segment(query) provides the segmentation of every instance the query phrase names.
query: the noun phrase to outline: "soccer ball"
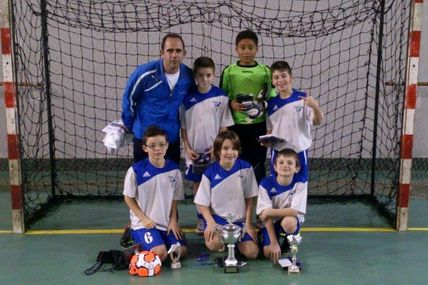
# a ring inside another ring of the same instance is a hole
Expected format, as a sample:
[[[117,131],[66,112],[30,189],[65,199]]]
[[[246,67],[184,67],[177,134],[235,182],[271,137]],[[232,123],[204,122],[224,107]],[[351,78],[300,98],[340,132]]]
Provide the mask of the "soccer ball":
[[[137,275],[141,277],[148,277],[156,275],[160,273],[161,267],[161,261],[158,255],[152,252],[148,251],[144,251],[140,252],[137,252],[132,258],[129,265],[129,273],[132,275]]]

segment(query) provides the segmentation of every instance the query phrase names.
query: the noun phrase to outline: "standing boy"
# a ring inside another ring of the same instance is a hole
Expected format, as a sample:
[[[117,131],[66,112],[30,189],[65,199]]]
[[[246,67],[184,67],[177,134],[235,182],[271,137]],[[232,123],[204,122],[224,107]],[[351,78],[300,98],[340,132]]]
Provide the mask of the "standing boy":
[[[235,124],[231,129],[237,133],[242,145],[242,149],[241,158],[249,162],[253,166],[257,181],[260,182],[265,175],[266,171],[264,166],[266,159],[266,149],[262,147],[258,141],[259,136],[266,134],[265,111],[263,105],[263,100],[274,95],[271,89],[271,74],[268,67],[255,61],[255,57],[258,50],[258,37],[252,30],[245,30],[238,34],[235,41],[235,49],[239,59],[237,62],[226,67],[222,73],[220,87],[228,94],[233,117]]]
[[[202,173],[211,161],[213,142],[218,133],[226,130],[229,126],[233,125],[233,121],[228,103],[228,97],[222,89],[212,85],[214,78],[215,65],[211,58],[202,56],[196,59],[193,67],[193,71],[197,84],[197,88],[191,91],[185,98],[180,111],[182,137],[185,153],[186,167],[185,178],[192,181],[193,194],[195,195],[202,177]],[[199,235],[203,233],[203,228],[202,215],[198,212],[198,217],[199,221],[196,227],[196,231]]]
[[[268,101],[267,116],[268,114],[267,125],[267,132],[284,140],[284,142],[278,143],[272,145],[272,163],[274,160],[277,152],[285,148],[290,148],[294,150],[298,153],[301,167],[300,168],[299,174],[304,180],[308,180],[308,150],[312,143],[311,132],[311,125],[319,125],[322,123],[324,116],[317,101],[312,97],[301,91],[292,88],[293,77],[291,69],[288,63],[284,61],[277,61],[271,66],[272,78],[272,85],[276,88],[277,95]]]
[[[142,148],[148,154],[148,158],[132,165],[126,174],[123,193],[125,201],[130,210],[131,229],[130,233],[134,242],[139,245],[140,250],[149,250],[159,255],[162,261],[167,258],[167,252],[170,246],[178,242],[181,244],[181,249],[182,255],[185,255],[187,250],[184,236],[178,224],[177,205],[177,201],[184,199],[184,193],[181,174],[180,170],[177,164],[171,160],[166,160],[165,155],[168,147],[167,134],[157,126],[151,126],[147,128],[142,139],[143,144]]]

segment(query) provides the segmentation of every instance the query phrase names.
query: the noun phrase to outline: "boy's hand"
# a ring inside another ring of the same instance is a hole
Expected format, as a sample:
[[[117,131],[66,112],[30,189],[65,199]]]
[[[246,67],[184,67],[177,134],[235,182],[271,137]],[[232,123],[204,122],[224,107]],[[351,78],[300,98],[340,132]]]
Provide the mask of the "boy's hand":
[[[255,230],[252,224],[246,224],[245,227],[245,232],[250,235],[253,239],[255,241],[257,241],[257,235]]]
[[[281,249],[277,241],[276,242],[272,242],[271,240],[271,244],[265,247],[265,249],[267,252],[270,259],[273,263],[278,263],[279,258],[281,255]]]
[[[305,105],[313,109],[314,109],[319,107],[318,103],[312,96],[308,96],[306,97],[300,97],[304,102]]]
[[[260,142],[260,145],[267,148],[272,146],[272,143],[268,142]]]
[[[204,237],[206,241],[212,241],[214,238],[216,234],[217,230],[217,224],[215,223],[210,223],[208,222],[207,226],[204,232]]]
[[[176,239],[183,239],[183,233],[177,222],[175,220],[171,220],[168,226],[167,231],[167,236],[172,231]]]
[[[206,155],[207,153],[213,161],[215,159],[213,149],[213,147],[210,148],[210,149],[206,151]]]
[[[153,220],[148,217],[143,217],[145,218],[141,219],[142,222],[144,227],[148,229],[154,228],[156,225],[156,224]]]
[[[245,112],[247,110],[245,106],[246,105],[244,105],[240,103],[235,100],[233,100],[230,102],[230,106],[233,111]]]
[[[268,208],[266,209],[264,209],[259,215],[260,220],[263,220],[261,221],[266,222],[267,219],[270,218],[270,210],[272,209]]]
[[[186,153],[191,160],[193,161],[199,158],[199,154],[194,151],[194,150],[189,147],[185,149]]]

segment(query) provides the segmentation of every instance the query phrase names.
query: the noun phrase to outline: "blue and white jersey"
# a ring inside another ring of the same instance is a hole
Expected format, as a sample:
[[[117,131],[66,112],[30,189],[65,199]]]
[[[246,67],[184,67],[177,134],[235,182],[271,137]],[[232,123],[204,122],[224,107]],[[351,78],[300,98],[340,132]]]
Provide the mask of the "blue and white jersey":
[[[245,199],[257,196],[258,189],[257,184],[252,166],[246,161],[238,159],[230,170],[226,170],[220,166],[219,162],[215,162],[205,171],[201,182],[194,200],[195,204],[205,206],[211,208],[211,213],[224,218],[229,214],[234,215],[236,222],[245,222],[246,210]]]
[[[184,199],[184,192],[181,172],[177,164],[167,159],[164,167],[160,168],[153,166],[148,158],[132,165],[128,170],[125,178],[123,195],[128,197],[135,198],[141,210],[151,219],[156,223],[156,228],[162,230],[166,230],[170,220],[170,213],[173,200],[180,200]],[[130,214],[131,228],[134,230],[144,228],[139,218],[130,210]]]
[[[306,93],[293,89],[291,96],[285,99],[282,99],[279,94],[268,101],[267,114],[267,129],[272,130],[272,134],[285,140],[285,142],[274,144],[272,147],[276,150],[281,150],[285,148],[290,148],[299,153],[300,152],[306,150],[310,147],[312,142],[311,133],[311,127],[313,120],[313,110],[305,105],[301,97],[306,97]]]
[[[270,175],[262,180],[259,188],[256,212],[258,216],[264,209],[271,208],[276,209],[291,208],[298,211],[298,218],[300,223],[304,223],[304,216],[306,212],[308,189],[308,182],[301,179],[296,175],[293,176],[292,182],[288,185],[283,186],[278,183],[275,175]],[[281,218],[274,218],[273,223],[277,222]]]
[[[234,122],[228,105],[229,99],[223,90],[215,86],[212,86],[209,92],[202,94],[195,88],[185,98],[180,110],[181,128],[186,130],[189,143],[191,148],[198,153],[203,153],[211,148],[220,128],[228,127],[234,124]],[[193,162],[185,155],[187,165]]]

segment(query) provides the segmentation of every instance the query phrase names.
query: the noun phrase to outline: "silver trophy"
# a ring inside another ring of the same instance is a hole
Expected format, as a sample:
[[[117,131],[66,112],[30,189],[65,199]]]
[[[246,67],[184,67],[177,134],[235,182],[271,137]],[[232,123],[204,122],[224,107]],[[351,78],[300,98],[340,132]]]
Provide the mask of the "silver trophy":
[[[180,258],[181,254],[181,245],[178,241],[177,243],[173,244],[168,251],[171,261],[171,269],[176,269],[181,268]]]
[[[228,214],[226,218],[228,223],[220,227],[220,232],[222,236],[224,242],[227,246],[228,250],[228,256],[226,260],[225,258],[224,265],[224,273],[237,273],[239,270],[239,266],[238,261],[235,257],[235,243],[237,243],[241,237],[242,232],[242,228],[237,225],[233,224],[234,217],[232,214]]]
[[[288,267],[288,275],[295,274],[299,275],[300,273],[300,269],[298,265],[297,264],[297,257],[298,247],[301,242],[302,238],[299,233],[296,235],[288,235],[287,238],[288,242],[290,246],[291,255],[292,259],[291,260],[292,264]]]

